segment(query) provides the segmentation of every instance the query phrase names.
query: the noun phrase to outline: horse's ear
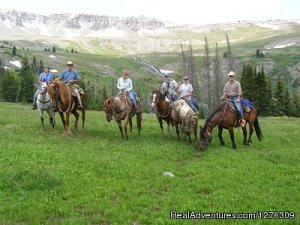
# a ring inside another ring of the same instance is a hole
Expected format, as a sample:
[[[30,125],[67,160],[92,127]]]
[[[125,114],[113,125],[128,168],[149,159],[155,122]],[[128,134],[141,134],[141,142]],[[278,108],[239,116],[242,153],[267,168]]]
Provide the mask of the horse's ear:
[[[108,98],[107,103],[110,104],[110,100]]]

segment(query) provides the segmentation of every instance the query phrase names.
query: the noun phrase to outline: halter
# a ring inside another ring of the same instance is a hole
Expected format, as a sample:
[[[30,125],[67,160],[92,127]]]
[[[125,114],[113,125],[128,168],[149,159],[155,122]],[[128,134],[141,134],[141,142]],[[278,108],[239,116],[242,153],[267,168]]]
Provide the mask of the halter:
[[[45,88],[44,92],[41,86],[39,89],[41,91],[37,94],[44,95],[48,94],[46,92],[47,88]],[[38,98],[37,99],[39,102],[44,104],[47,103],[51,102],[51,99],[49,95],[49,97],[50,99],[48,101],[44,101]]]

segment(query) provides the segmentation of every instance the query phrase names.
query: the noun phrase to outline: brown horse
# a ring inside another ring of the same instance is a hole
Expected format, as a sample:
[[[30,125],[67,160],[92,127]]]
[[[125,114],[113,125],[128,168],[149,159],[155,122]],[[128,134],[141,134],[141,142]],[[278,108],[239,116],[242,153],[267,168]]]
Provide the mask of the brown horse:
[[[172,125],[171,118],[171,106],[169,101],[167,101],[165,95],[163,94],[158,90],[153,90],[152,93],[152,101],[151,105],[152,109],[154,109],[157,116],[158,121],[160,126],[161,131],[161,135],[163,135],[163,125],[162,120],[165,120],[168,126],[168,131],[170,136],[171,132],[171,126],[169,125]]]
[[[234,129],[238,124],[237,118],[236,111],[232,102],[228,101],[224,101],[212,115],[207,119],[203,128],[200,125],[200,149],[203,150],[207,147],[211,140],[211,133],[215,126],[218,126],[218,135],[221,145],[225,145],[222,135],[223,128],[228,129],[230,136],[232,144],[232,148],[236,150],[236,146],[234,138]],[[252,141],[251,139],[253,132],[253,127],[254,127],[258,140],[261,141],[263,137],[258,121],[257,116],[257,112],[254,107],[250,112],[244,111],[244,119],[249,125],[250,133],[247,141],[247,131],[246,126],[242,128],[243,130],[244,139],[243,144],[246,145],[251,145]]]
[[[70,135],[71,133],[69,125],[69,120],[71,112],[75,117],[75,121],[74,128],[77,129],[77,128],[79,117],[77,110],[78,109],[82,111],[82,129],[85,130],[85,122],[86,104],[86,100],[85,95],[81,95],[82,105],[83,103],[84,108],[81,109],[77,108],[78,103],[76,97],[71,94],[71,90],[70,87],[63,82],[56,78],[52,84],[49,84],[48,88],[48,92],[50,96],[54,110],[59,112],[61,119],[62,122],[64,126],[64,135]]]
[[[139,113],[135,113],[135,110],[133,110],[131,102],[129,98],[128,97],[127,93],[122,93],[117,97],[111,96],[109,99],[102,101],[102,105],[105,112],[107,121],[109,122],[114,118],[116,121],[118,125],[122,138],[124,138],[124,132],[125,134],[125,139],[128,140],[127,127],[129,123],[130,129],[130,133],[132,133],[132,117],[136,114],[137,120],[137,124],[138,134],[140,137],[141,130],[142,112],[141,107],[139,102],[138,105],[139,109]],[[124,120],[124,123],[122,127],[122,124],[122,120]]]

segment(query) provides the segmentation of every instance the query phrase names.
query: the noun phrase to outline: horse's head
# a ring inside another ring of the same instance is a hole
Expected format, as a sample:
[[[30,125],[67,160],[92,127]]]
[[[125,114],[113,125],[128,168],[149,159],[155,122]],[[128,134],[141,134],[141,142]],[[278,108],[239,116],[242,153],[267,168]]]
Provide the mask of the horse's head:
[[[51,101],[52,108],[55,109],[57,108],[57,103],[59,96],[58,86],[57,83],[53,82],[54,83],[49,84],[47,88],[48,93],[50,97]]]
[[[152,98],[151,107],[154,108],[155,108],[156,104],[160,101],[164,100],[165,96],[158,90],[153,90],[151,94],[151,100]]]
[[[113,117],[113,113],[112,108],[113,100],[114,99],[110,98],[106,100],[102,100],[102,104],[103,110],[104,110],[106,114],[106,118],[109,123],[111,121]]]
[[[39,89],[39,94],[45,94],[47,90],[48,86],[47,82],[42,82]]]
[[[202,150],[206,149],[208,145],[211,141],[212,137],[211,139],[211,134],[208,129],[206,124],[204,127],[200,126],[200,149]]]

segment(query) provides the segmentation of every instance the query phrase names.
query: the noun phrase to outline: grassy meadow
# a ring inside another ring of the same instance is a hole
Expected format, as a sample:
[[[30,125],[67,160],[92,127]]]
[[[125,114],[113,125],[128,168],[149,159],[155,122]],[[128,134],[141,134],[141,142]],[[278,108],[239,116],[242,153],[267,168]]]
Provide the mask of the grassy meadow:
[[[187,141],[178,142],[173,131],[173,137],[160,137],[160,130],[154,114],[143,114],[142,136],[138,138],[135,124],[129,141],[122,140],[115,122],[108,123],[103,112],[95,111],[87,111],[86,131],[73,131],[73,135],[69,137],[62,136],[63,130],[60,118],[56,115],[56,128],[51,130],[47,117],[45,132],[40,129],[39,115],[37,111],[32,111],[30,105],[0,102],[0,224],[7,224],[168,224],[300,224],[300,196],[299,189],[300,153],[299,149],[300,119],[290,118],[258,118],[265,140],[260,143],[254,135],[252,147],[242,146],[242,130],[235,129],[238,150],[232,150],[228,133],[224,132],[225,146],[221,147],[214,132],[212,142],[208,149],[201,154],[198,149],[198,141],[190,146]],[[179,212],[196,211],[194,212],[253,213],[259,211],[295,211],[295,220],[284,219],[224,220],[219,219],[185,220],[170,219],[170,210]],[[175,176],[164,176],[163,172],[172,172]],[[200,124],[203,125],[204,121],[200,119]]]

